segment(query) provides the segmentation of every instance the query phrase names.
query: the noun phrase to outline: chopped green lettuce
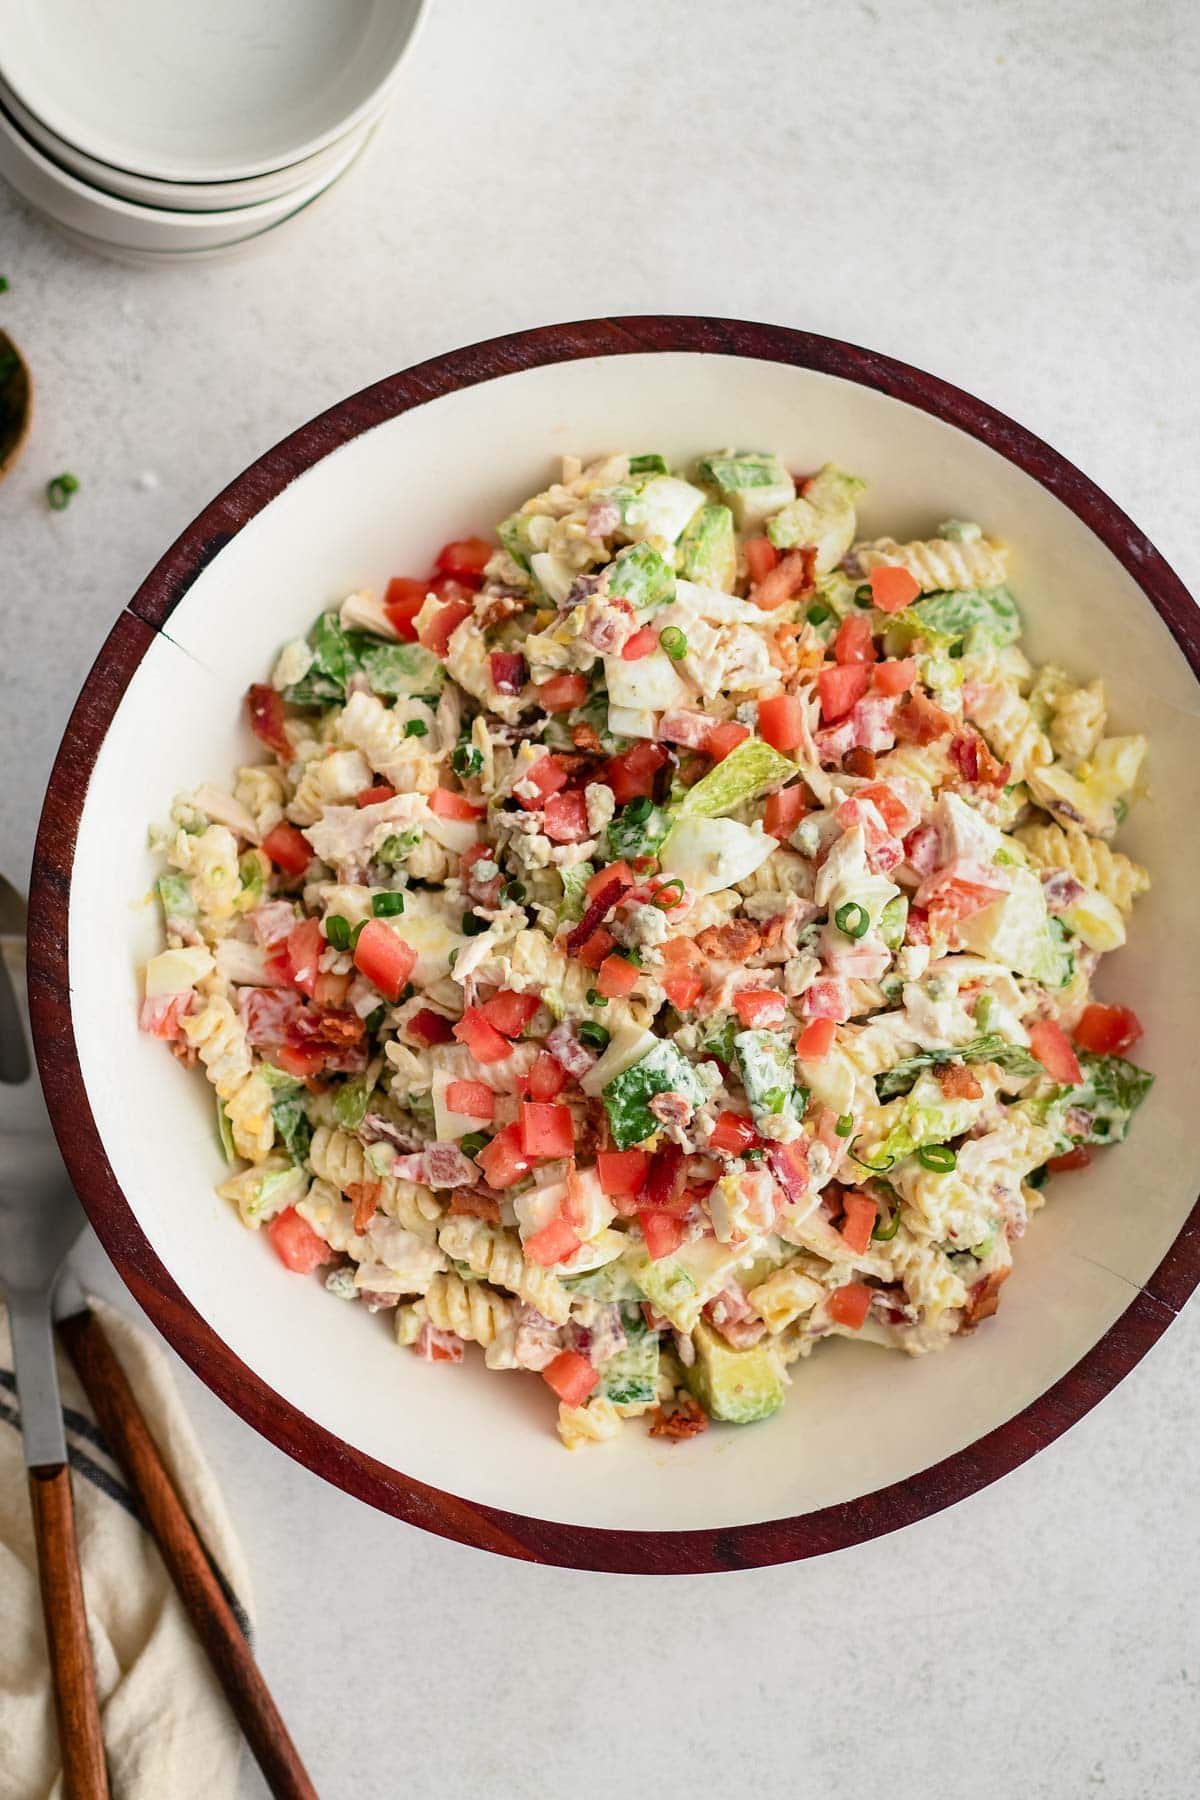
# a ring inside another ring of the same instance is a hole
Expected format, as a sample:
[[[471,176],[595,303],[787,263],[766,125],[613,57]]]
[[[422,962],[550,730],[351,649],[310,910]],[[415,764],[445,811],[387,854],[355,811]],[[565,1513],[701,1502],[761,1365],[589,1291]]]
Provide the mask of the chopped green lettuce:
[[[752,737],[745,740],[687,791],[679,807],[680,816],[717,817],[778,787],[796,773],[796,764],[761,740]]]
[[[1016,642],[1021,632],[1021,620],[1016,601],[1006,586],[988,589],[947,591],[934,594],[907,607],[903,615],[909,628],[919,625],[924,636],[933,631],[951,642],[963,641],[967,651],[975,651],[986,645],[1003,646]]]
[[[607,588],[609,594],[627,599],[638,611],[665,605],[675,597],[675,573],[663,557],[648,543],[640,542],[628,546],[620,551],[608,569]]]
[[[564,895],[560,913],[560,921],[577,921],[582,917],[587,904],[586,888],[588,882],[595,873],[595,865],[589,862],[562,867],[558,871],[563,885]]]
[[[737,574],[737,552],[733,514],[725,505],[706,505],[699,510],[688,525],[679,541],[679,574],[686,580],[725,592],[732,592]]]
[[[980,1102],[967,1099],[947,1099],[935,1078],[922,1072],[905,1100],[893,1125],[877,1148],[870,1153],[869,1162],[878,1169],[886,1170],[893,1161],[906,1157],[922,1146],[945,1143],[969,1128],[977,1116]]]
[[[768,523],[767,535],[776,548],[785,549],[803,545],[816,547],[816,572],[824,574],[836,568],[853,543],[856,530],[855,500],[865,487],[865,482],[828,463],[806,485],[805,493],[784,506]]]
[[[530,566],[530,559],[536,548],[531,533],[535,515],[518,512],[501,521],[496,532],[503,547],[517,565],[527,570]]]
[[[785,1032],[755,1029],[738,1032],[733,1039],[737,1064],[753,1117],[758,1121],[787,1113],[798,1119],[802,1119],[808,1092],[795,1084],[796,1067],[793,1044]]]
[[[223,1102],[219,1096],[214,1096],[216,1103],[216,1113],[218,1134],[227,1163],[231,1166],[236,1165],[238,1159],[233,1137],[232,1128]]]
[[[295,1163],[303,1162],[312,1140],[313,1130],[302,1090],[277,1097],[272,1107],[272,1113],[277,1135]]]
[[[631,808],[627,806],[616,813],[606,828],[606,856],[609,861],[625,860],[629,862],[638,857],[655,854],[667,835],[671,824],[670,816],[663,808],[653,807],[644,819],[631,817]]]
[[[158,896],[165,919],[196,917],[197,907],[192,895],[190,881],[184,876],[170,872],[159,877],[156,884]]]
[[[979,912],[959,921],[957,928],[962,949],[995,960],[1049,989],[1062,988],[1071,977],[1074,962],[1063,931],[1049,916],[1040,880],[1028,869],[1016,867],[1010,871],[1011,892]]]
[[[668,465],[663,457],[657,453],[632,455],[629,460],[629,472],[631,476],[664,475],[669,473]]]
[[[1085,1137],[1072,1135],[1072,1142],[1101,1145],[1122,1142],[1126,1138],[1133,1115],[1146,1097],[1155,1079],[1153,1075],[1120,1057],[1083,1054],[1079,1057],[1083,1080],[1082,1084],[1069,1088],[1063,1096],[1064,1111],[1074,1109],[1091,1115],[1091,1125]]]
[[[655,1095],[666,1092],[679,1093],[696,1107],[703,1102],[706,1092],[693,1067],[670,1040],[660,1038],[646,1055],[609,1081],[602,1092],[616,1149],[625,1150],[645,1140],[661,1128],[649,1107],[649,1102]]]
[[[889,1070],[876,1077],[876,1092],[880,1101],[886,1101],[910,1091],[917,1077],[923,1070],[949,1062],[977,1063],[992,1062],[1007,1072],[1029,1078],[1044,1074],[1043,1067],[1024,1047],[1010,1043],[997,1033],[987,1033],[958,1046],[919,1052],[900,1061]]]
[[[365,1073],[346,1079],[336,1090],[333,1102],[333,1112],[338,1125],[346,1131],[356,1130],[365,1115],[373,1084]]]
[[[622,1260],[618,1259],[581,1275],[561,1277],[562,1283],[572,1295],[609,1303],[636,1300],[640,1292]]]
[[[309,634],[308,643],[314,659],[303,677],[282,691],[285,701],[300,706],[321,706],[344,701],[348,678],[360,668],[363,653],[378,642],[363,633],[348,632],[342,625],[337,611],[329,611],[320,615]]]
[[[653,1262],[643,1253],[631,1261],[630,1272],[638,1288],[647,1301],[678,1329],[688,1331],[693,1327],[698,1310],[696,1282],[690,1273],[672,1258],[662,1258]]]
[[[396,643],[370,644],[361,657],[361,668],[373,692],[380,695],[416,694],[440,689],[444,678],[444,669],[435,654],[418,644]]]
[[[778,457],[772,454],[756,452],[715,453],[701,459],[698,466],[700,479],[720,489],[728,498],[738,526],[743,530],[753,530],[795,498],[794,482]]]

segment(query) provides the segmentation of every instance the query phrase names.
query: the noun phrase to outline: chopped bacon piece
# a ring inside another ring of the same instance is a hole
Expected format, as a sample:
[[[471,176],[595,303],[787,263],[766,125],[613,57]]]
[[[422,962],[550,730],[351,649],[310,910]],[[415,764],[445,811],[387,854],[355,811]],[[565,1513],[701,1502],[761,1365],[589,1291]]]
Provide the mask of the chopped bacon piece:
[[[525,658],[519,653],[492,651],[489,660],[492,683],[499,695],[518,696],[524,684],[526,673]]]
[[[566,942],[566,948],[569,954],[577,954],[608,914],[618,903],[626,890],[625,880],[619,875],[613,877],[590,902],[581,918],[568,935]]]
[[[787,1145],[772,1145],[767,1151],[767,1162],[778,1183],[791,1202],[803,1202],[808,1200],[809,1171],[806,1140],[800,1138]]]
[[[959,1060],[935,1065],[932,1071],[947,1099],[978,1099],[982,1097],[983,1089],[978,1079],[967,1065]]]
[[[293,751],[285,729],[285,711],[281,694],[271,686],[255,684],[248,689],[247,700],[251,727],[256,736],[285,763],[292,761]]]
[[[718,927],[711,926],[702,931],[695,940],[696,947],[706,956],[743,963],[762,948],[762,937],[758,929],[749,921],[736,919]]]
[[[1011,764],[997,760],[980,733],[973,728],[966,728],[954,734],[949,746],[949,754],[964,782],[1003,787],[1011,776]]]
[[[363,1181],[348,1184],[345,1190],[346,1197],[351,1201],[353,1209],[353,1227],[355,1232],[360,1234],[366,1231],[376,1212],[383,1190],[381,1182]]]
[[[286,1042],[294,1036],[305,1009],[302,997],[293,989],[255,987],[240,989],[238,1003],[248,1042],[255,1048],[274,1046]]]
[[[706,745],[712,722],[705,714],[684,709],[668,709],[662,713],[659,723],[658,736],[664,741],[681,744],[691,748],[702,749]]]
[[[959,1331],[966,1333],[974,1329],[982,1320],[995,1314],[998,1310],[1000,1291],[1010,1272],[1010,1268],[1002,1268],[993,1271],[969,1289]]]
[[[774,567],[765,574],[751,590],[750,599],[764,611],[772,611],[790,600],[802,598],[814,590],[817,550],[815,546],[804,546],[785,553]]]
[[[919,690],[915,690],[897,709],[893,721],[897,741],[926,745],[955,730],[956,721]]]
[[[500,1224],[500,1213],[499,1202],[496,1197],[474,1190],[454,1189],[451,1195],[450,1204],[450,1214],[471,1216],[496,1224]]]
[[[708,1428],[709,1420],[707,1415],[696,1401],[688,1394],[679,1393],[673,1410],[669,1412],[660,1405],[655,1411],[650,1429],[650,1436],[665,1438],[671,1441],[682,1441],[699,1435]]]

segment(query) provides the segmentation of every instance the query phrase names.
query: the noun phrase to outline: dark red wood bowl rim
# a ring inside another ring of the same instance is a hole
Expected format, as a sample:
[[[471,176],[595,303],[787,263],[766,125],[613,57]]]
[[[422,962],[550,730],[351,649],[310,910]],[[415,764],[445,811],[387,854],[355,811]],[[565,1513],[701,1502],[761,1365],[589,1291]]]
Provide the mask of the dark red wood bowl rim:
[[[1183,584],[1140,530],[1097,486],[1039,438],[965,392],[911,366],[841,341],[768,324],[669,315],[581,321],[508,335],[449,353],[379,382],[324,412],[263,455],[192,522],[145,580],[104,644],[71,714],[52,772],[37,839],[30,905],[30,996],[39,1067],[62,1152],[95,1230],[135,1298],[184,1360],[245,1421],[308,1468],[382,1510],[447,1538],[531,1562],[628,1573],[705,1573],[799,1560],[869,1540],[937,1512],[1011,1471],[1079,1420],[1139,1362],[1200,1281],[1200,1201],[1147,1285],[1088,1353],[1027,1408],[966,1448],[892,1486],[805,1515],[746,1525],[674,1532],[580,1527],[504,1511],[430,1487],[375,1460],[301,1413],[236,1357],[191,1305],[150,1246],[115,1180],[92,1116],[77,1056],[69,1000],[69,898],[74,849],[87,786],[104,738],[140,659],[192,583],[227,543],[298,475],[347,441],[400,413],[481,381],[558,362],[645,352],[707,352],[798,365],[878,390],[940,418],[1001,453],[1064,503],[1114,554],[1152,604],[1200,680],[1200,616]]]

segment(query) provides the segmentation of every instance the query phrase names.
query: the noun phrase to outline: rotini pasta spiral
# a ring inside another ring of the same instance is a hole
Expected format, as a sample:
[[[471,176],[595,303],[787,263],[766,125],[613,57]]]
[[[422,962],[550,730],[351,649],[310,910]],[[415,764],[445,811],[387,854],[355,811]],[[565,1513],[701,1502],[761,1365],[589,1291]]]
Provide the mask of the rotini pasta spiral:
[[[1037,867],[1067,871],[1086,887],[1096,890],[1127,914],[1131,913],[1134,900],[1150,888],[1150,878],[1146,869],[1121,852],[1112,849],[1103,839],[1092,837],[1076,825],[1036,824],[1021,827],[1013,834]]]
[[[328,806],[349,802],[371,784],[371,770],[362,754],[356,750],[329,752],[308,762],[305,766],[287,811],[289,819],[301,826],[315,824]]]
[[[442,1216],[443,1208],[429,1188],[391,1176],[380,1176],[367,1159],[364,1145],[348,1133],[322,1125],[315,1131],[309,1148],[308,1162],[315,1175],[343,1193],[353,1185],[367,1183],[379,1188],[379,1210],[416,1235],[432,1241],[436,1235],[436,1223]]]
[[[350,695],[338,719],[338,735],[343,743],[361,752],[372,769],[382,775],[397,793],[430,793],[437,785],[437,760],[421,748],[423,740],[405,736],[404,722],[375,695],[364,691]]]
[[[1051,762],[1053,754],[1049,739],[1039,726],[1028,704],[1014,687],[999,683],[983,687],[975,697],[969,715],[979,727],[992,750],[1011,765],[1011,780],[1018,781],[1026,779],[1030,772]]]
[[[1060,695],[1054,705],[1049,731],[1050,740],[1057,756],[1070,763],[1077,763],[1090,756],[1103,735],[1107,714],[1104,683],[1097,679],[1085,686],[1071,687]]]
[[[275,763],[242,767],[238,772],[234,789],[235,797],[253,817],[261,839],[283,820],[287,785],[283,772]]]
[[[560,1402],[558,1413],[558,1433],[565,1447],[570,1450],[575,1450],[588,1443],[609,1441],[620,1433],[622,1422],[620,1414],[610,1401],[602,1397],[591,1398],[584,1406],[572,1407]]]
[[[465,1281],[453,1272],[435,1274],[421,1301],[429,1321],[439,1329],[449,1331],[466,1341],[475,1343],[486,1349],[515,1321],[517,1304],[483,1281]]]
[[[455,1261],[465,1262],[473,1273],[520,1297],[554,1324],[563,1324],[570,1314],[571,1296],[555,1275],[544,1268],[524,1262],[520,1240],[513,1233],[490,1226],[480,1220],[465,1216],[454,1216],[444,1222],[438,1234],[439,1246]]]
[[[199,1011],[183,1017],[181,1024],[187,1042],[195,1048],[210,1080],[225,1106],[238,1153],[254,1163],[262,1162],[271,1150],[274,1139],[271,1091],[262,1075],[252,1071],[252,1057],[243,1026],[227,1000],[218,996],[209,996]]]
[[[924,593],[998,586],[1006,577],[1008,553],[1007,546],[983,537],[961,541],[938,538],[901,543],[887,537],[854,546],[852,553],[864,574],[879,566],[899,566],[908,570],[919,582]]]

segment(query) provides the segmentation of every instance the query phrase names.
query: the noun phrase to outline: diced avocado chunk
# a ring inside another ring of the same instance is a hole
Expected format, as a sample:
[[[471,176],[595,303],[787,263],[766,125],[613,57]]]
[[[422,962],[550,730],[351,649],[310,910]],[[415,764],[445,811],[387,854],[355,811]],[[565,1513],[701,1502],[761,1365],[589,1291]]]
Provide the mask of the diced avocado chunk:
[[[699,1310],[695,1281],[687,1271],[669,1257],[652,1262],[647,1254],[630,1263],[630,1272],[644,1298],[677,1329],[688,1331],[694,1327]]]
[[[776,455],[758,452],[744,452],[735,454],[715,453],[702,459],[698,465],[700,479],[717,487],[727,497],[737,524],[742,531],[753,530],[795,498],[795,489],[793,480]]]
[[[190,882],[186,877],[176,874],[163,874],[157,881],[157,892],[165,919],[196,917],[197,907],[192,895]]]
[[[745,740],[687,791],[679,807],[680,816],[716,817],[781,785],[796,773],[796,764],[759,739],[751,737]]]
[[[519,566],[529,569],[530,558],[536,548],[531,532],[534,515],[518,512],[503,520],[498,527],[498,536],[506,551]]]
[[[660,1093],[679,1093],[696,1107],[704,1102],[706,1092],[693,1067],[670,1040],[660,1038],[646,1055],[609,1081],[602,1092],[615,1144],[618,1150],[625,1150],[643,1141],[661,1128],[649,1107],[649,1100]]]
[[[792,1042],[786,1033],[761,1029],[738,1032],[733,1039],[738,1068],[755,1120],[777,1117],[785,1113],[801,1118],[807,1096],[803,1088],[797,1088],[795,1078],[796,1066]]]
[[[769,521],[767,534],[775,548],[784,549],[810,544],[816,548],[816,572],[824,574],[836,568],[853,543],[856,531],[855,501],[866,484],[832,464],[827,464],[807,483],[804,494],[796,497]]]
[[[572,1295],[609,1303],[639,1300],[640,1291],[622,1260],[618,1259],[578,1276],[561,1277],[562,1284]],[[626,1332],[630,1335],[627,1323]]]
[[[659,606],[670,602],[675,596],[675,573],[660,554],[648,543],[637,543],[620,550],[609,569],[607,584],[609,594],[626,598],[638,610]]]
[[[963,641],[967,649],[973,651],[990,644],[1001,647],[1014,643],[1021,635],[1021,620],[1016,601],[1007,587],[1000,586],[990,589],[946,591],[929,596],[906,609],[906,619],[909,625],[919,625],[930,634],[938,634],[951,641]]]
[[[685,1370],[685,1379],[690,1392],[712,1419],[733,1424],[749,1424],[769,1417],[782,1406],[784,1397],[783,1376],[773,1351],[762,1343],[743,1350],[732,1349],[714,1328],[702,1321],[691,1335],[696,1354],[694,1363]]]
[[[623,1308],[623,1321],[626,1327],[626,1347],[609,1360],[601,1369],[600,1394],[615,1405],[647,1404],[654,1401],[657,1391],[659,1356],[659,1340],[657,1334],[646,1330],[630,1333],[631,1318]]]
[[[684,579],[726,592],[732,592],[737,574],[737,553],[733,515],[726,505],[703,506],[686,528],[679,542],[679,573]]]

